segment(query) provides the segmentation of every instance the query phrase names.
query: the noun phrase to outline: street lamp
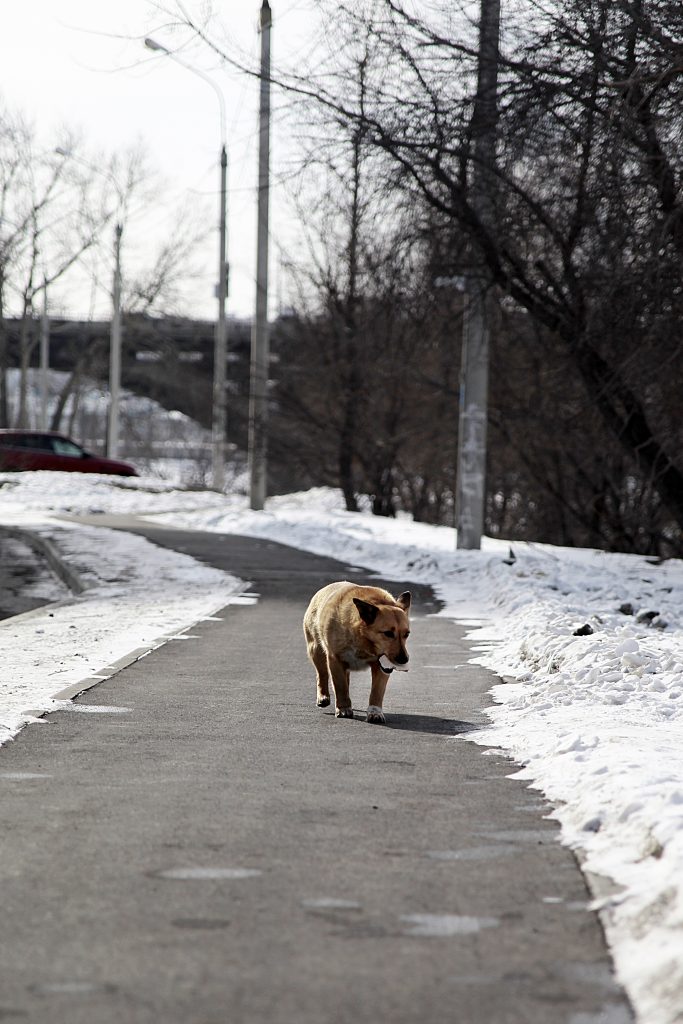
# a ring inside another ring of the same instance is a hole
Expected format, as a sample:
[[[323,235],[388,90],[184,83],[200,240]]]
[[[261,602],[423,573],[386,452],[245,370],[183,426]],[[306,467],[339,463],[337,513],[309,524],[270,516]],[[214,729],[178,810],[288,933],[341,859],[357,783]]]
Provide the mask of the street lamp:
[[[269,198],[270,184],[270,45],[272,14],[268,0],[263,0],[260,14],[261,46],[260,98],[259,113],[259,146],[256,308],[252,336],[252,346],[249,421],[249,451],[250,507],[254,510],[263,510],[267,495],[267,438],[269,350],[268,315]]]
[[[112,316],[110,328],[110,361],[109,384],[110,395],[106,447],[106,453],[109,458],[116,458],[118,454],[119,436],[119,415],[121,380],[121,241],[123,229],[121,213],[121,191],[113,174],[106,170],[97,167],[61,147],[57,147],[55,151],[59,156],[71,158],[96,173],[108,178],[113,182],[118,199],[117,219],[114,235],[114,267],[112,301]]]
[[[181,60],[168,48],[148,36],[143,43],[150,50],[164,54],[211,86],[219,100],[221,137],[220,166],[219,272],[218,285],[218,312],[215,329],[214,348],[213,400],[212,423],[212,474],[214,490],[223,491],[225,486],[225,450],[227,417],[226,402],[227,330],[226,317],[226,303],[228,282],[227,243],[227,165],[225,101],[221,90],[208,75]]]

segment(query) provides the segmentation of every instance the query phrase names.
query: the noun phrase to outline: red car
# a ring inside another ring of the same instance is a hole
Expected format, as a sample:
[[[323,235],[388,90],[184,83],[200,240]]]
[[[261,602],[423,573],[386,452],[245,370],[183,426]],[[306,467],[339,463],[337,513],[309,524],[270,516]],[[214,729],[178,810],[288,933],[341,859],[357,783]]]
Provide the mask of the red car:
[[[57,433],[40,431],[0,429],[0,471],[43,470],[85,472],[129,476],[138,476],[136,469],[130,464],[98,456],[85,450],[68,438]]]

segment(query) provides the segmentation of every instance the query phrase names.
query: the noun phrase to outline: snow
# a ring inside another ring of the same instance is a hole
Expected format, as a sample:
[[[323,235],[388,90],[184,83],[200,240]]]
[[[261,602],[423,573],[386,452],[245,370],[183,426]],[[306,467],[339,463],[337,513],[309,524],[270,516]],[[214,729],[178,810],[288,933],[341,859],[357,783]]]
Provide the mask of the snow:
[[[0,475],[0,525],[21,523],[49,537],[91,586],[82,596],[1,624],[2,664],[12,664],[12,677],[0,686],[0,718],[9,734],[20,726],[25,708],[46,708],[56,691],[141,645],[152,644],[238,597],[239,581],[127,534],[99,529],[55,518],[64,511],[136,514],[174,526],[263,537],[338,558],[397,579],[431,584],[445,605],[440,614],[467,623],[476,661],[498,674],[489,726],[445,741],[503,748],[521,767],[515,774],[550,798],[565,842],[576,851],[600,909],[619,975],[643,1024],[674,1024],[683,1011],[683,563],[674,559],[658,565],[641,557],[529,544],[509,544],[487,539],[481,552],[455,552],[452,529],[345,512],[339,493],[324,489],[269,499],[265,512],[249,512],[244,496],[181,490],[159,481],[35,473]]]

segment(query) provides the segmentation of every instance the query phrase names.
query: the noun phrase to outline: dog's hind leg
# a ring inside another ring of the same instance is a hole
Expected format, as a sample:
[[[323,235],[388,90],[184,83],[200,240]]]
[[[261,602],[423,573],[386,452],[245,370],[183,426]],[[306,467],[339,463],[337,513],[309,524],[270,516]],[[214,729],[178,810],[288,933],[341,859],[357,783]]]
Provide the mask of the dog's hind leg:
[[[308,612],[303,623],[304,634],[307,646],[308,656],[316,671],[317,695],[317,707],[326,707],[330,705],[329,684],[329,676],[326,652],[318,640],[309,620]]]
[[[326,707],[330,704],[329,681],[329,674],[326,653],[322,647],[312,642],[308,648],[309,657],[316,670],[317,688],[317,700],[316,702],[318,707]]]
[[[335,712],[336,717],[347,718],[353,718],[353,712],[349,693],[350,673],[344,664],[338,659],[331,654],[329,657],[329,668],[332,678],[332,683],[334,688],[336,708]]]

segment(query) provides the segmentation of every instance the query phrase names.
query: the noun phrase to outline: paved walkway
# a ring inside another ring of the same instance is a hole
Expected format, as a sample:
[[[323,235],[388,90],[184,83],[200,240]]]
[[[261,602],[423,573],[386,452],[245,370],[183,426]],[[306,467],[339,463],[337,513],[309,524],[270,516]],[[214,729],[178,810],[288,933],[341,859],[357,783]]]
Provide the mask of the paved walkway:
[[[410,673],[392,677],[386,703],[388,726],[370,726],[363,720],[369,680],[357,675],[351,691],[359,716],[350,722],[315,708],[314,675],[306,659],[300,623],[307,600],[322,583],[351,574],[349,567],[274,544],[243,538],[147,530],[147,535],[250,580],[258,602],[235,605],[131,666],[0,749],[0,790],[2,801],[0,1020],[74,1024],[599,1024],[626,1024],[632,1017],[613,979],[599,923],[589,911],[583,879],[539,796],[510,778],[510,761],[456,737],[482,722],[491,676],[468,663],[461,629],[449,621],[427,616],[436,608],[429,592],[416,587]],[[383,581],[398,593],[405,582]]]

